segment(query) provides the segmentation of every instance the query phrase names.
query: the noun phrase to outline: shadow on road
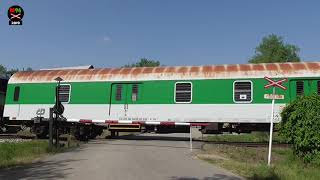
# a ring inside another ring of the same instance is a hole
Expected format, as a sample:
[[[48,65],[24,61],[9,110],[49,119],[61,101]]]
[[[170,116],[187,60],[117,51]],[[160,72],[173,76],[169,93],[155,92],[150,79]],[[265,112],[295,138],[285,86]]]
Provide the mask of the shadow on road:
[[[184,149],[188,149],[190,148],[188,144],[187,144],[180,146],[178,144],[174,143],[174,141],[185,142],[189,143],[189,138],[185,137],[179,137],[167,136],[156,134],[157,135],[152,134],[148,134],[140,135],[128,134],[130,135],[125,135],[114,137],[109,137],[105,138],[108,140],[104,141],[102,139],[89,142],[91,143],[89,144],[108,144],[112,146],[124,146],[147,147],[168,148]],[[173,142],[169,144],[171,145],[161,145],[158,143],[152,143],[141,144],[133,143],[135,141],[146,141],[144,142],[153,141],[171,141]],[[201,147],[202,143],[196,142],[192,143],[194,144],[193,149],[201,149]],[[127,141],[117,141],[119,140],[129,140]]]
[[[1,180],[5,180],[28,179],[49,179],[66,178],[69,173],[67,173],[69,169],[70,170],[74,168],[70,168],[66,167],[70,162],[79,161],[83,160],[82,159],[78,160],[66,159],[67,160],[57,161],[49,161],[39,162],[25,166],[3,169],[0,170],[0,178]]]
[[[240,180],[242,179],[234,176],[230,176],[222,174],[215,174],[214,176],[210,177],[206,177],[201,179],[194,177],[172,177],[169,179],[174,180]]]

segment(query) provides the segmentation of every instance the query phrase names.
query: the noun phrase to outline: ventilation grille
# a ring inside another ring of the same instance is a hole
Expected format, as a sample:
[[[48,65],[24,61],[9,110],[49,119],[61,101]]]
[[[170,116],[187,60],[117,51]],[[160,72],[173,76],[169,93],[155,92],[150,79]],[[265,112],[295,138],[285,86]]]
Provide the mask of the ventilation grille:
[[[304,95],[304,82],[302,81],[297,81],[296,84],[296,92],[297,96],[301,96]]]
[[[59,92],[59,101],[62,102],[69,102],[70,92],[70,85],[60,85]]]
[[[116,87],[116,100],[118,101],[122,100],[122,85],[120,84],[119,83]]]
[[[132,87],[132,101],[137,101],[138,97],[138,84],[133,84]]]
[[[234,100],[237,102],[251,102],[252,98],[252,83],[250,82],[235,82],[234,87]]]
[[[175,102],[182,103],[187,103],[191,102],[192,98],[192,87],[191,83],[177,83],[176,86],[176,91]]]

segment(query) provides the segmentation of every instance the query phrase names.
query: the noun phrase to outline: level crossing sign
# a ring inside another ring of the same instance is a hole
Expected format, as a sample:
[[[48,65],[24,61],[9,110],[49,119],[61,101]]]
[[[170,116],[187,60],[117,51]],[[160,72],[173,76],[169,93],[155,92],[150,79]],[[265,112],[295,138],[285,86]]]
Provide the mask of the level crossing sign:
[[[269,147],[268,160],[268,164],[270,167],[271,160],[271,156],[272,142],[273,126],[274,112],[274,108],[275,100],[278,99],[284,99],[284,95],[279,95],[275,94],[275,89],[276,87],[280,88],[284,90],[287,90],[287,88],[281,83],[286,82],[287,82],[287,78],[282,79],[278,80],[274,80],[268,77],[265,77],[263,78],[269,82],[269,84],[265,85],[264,88],[267,89],[271,87],[273,87],[273,93],[271,94],[265,94],[264,98],[265,97],[267,99],[272,99],[271,117],[270,120],[270,132]]]
[[[287,78],[282,79],[277,81],[273,80],[272,79],[268,77],[264,77],[264,79],[268,81],[270,83],[264,86],[265,89],[266,87],[266,89],[270,87],[278,87],[284,90],[288,89],[286,87],[282,85],[282,83],[287,81]]]

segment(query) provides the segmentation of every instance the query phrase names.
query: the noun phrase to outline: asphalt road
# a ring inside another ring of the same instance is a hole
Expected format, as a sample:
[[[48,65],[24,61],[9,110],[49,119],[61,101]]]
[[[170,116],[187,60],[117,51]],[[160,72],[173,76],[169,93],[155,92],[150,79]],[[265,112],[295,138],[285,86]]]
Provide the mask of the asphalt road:
[[[193,155],[200,147],[200,142],[193,142],[194,150],[191,154],[189,147],[189,143],[188,134],[169,134],[163,135],[146,134],[135,136],[123,136],[117,139],[100,139],[92,141],[75,150],[46,157],[39,161],[28,166],[0,170],[0,179],[72,179],[79,180],[83,179],[90,180],[100,179],[113,180],[184,180],[223,180],[240,179],[239,177],[204,161],[198,159]]]

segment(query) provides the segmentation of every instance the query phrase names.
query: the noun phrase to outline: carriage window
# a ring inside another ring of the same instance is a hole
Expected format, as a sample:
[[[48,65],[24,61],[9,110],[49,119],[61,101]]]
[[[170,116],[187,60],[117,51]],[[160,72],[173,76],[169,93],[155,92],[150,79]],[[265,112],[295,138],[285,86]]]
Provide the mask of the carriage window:
[[[19,100],[20,92],[20,88],[18,85],[16,88],[15,86],[14,93],[14,101],[18,101]]]
[[[116,87],[116,100],[118,101],[122,100],[122,85],[120,84],[119,83]]]
[[[70,90],[71,86],[70,85],[66,85],[66,84],[64,85],[60,85],[59,92],[59,101],[61,102],[68,103],[70,100]]]
[[[137,101],[138,97],[138,84],[133,84],[132,87],[132,101]]]
[[[234,84],[234,102],[241,103],[248,103],[252,102],[252,82],[250,81],[235,81]]]
[[[320,81],[317,81],[317,92],[319,96],[320,94]]]
[[[297,81],[296,84],[296,95],[299,96],[304,95],[304,82],[302,81]]]
[[[192,101],[192,83],[176,83],[175,86],[175,102],[178,103],[191,103]]]

